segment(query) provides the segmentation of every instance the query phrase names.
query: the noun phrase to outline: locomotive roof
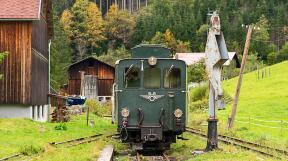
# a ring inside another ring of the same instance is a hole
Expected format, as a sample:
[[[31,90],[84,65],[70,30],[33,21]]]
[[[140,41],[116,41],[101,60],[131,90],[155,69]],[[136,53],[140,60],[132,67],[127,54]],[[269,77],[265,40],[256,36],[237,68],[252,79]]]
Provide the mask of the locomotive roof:
[[[138,45],[131,49],[132,53],[132,58],[148,58],[152,56],[156,57],[157,58],[172,58],[170,49],[164,46],[165,45],[153,44],[140,44],[142,45]]]

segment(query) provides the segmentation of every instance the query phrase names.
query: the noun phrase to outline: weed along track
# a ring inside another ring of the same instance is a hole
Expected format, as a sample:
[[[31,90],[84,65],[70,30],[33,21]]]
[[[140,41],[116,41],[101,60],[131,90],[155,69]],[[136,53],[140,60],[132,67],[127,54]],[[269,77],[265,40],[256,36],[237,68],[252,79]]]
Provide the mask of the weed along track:
[[[271,147],[267,146],[261,145],[260,144],[244,140],[237,138],[224,135],[218,134],[218,140],[226,144],[234,145],[240,147],[244,149],[250,150],[261,154],[266,156],[280,159],[279,154],[288,156],[288,151]],[[204,132],[204,131],[197,129],[187,127],[186,130],[188,132],[206,138],[207,136]]]
[[[22,155],[21,153],[16,153],[18,154],[15,154],[8,156],[4,158],[0,158],[0,161],[5,161],[11,159],[16,158]]]
[[[142,152],[138,151],[137,150],[136,156],[131,156],[129,157],[129,161],[176,161],[176,158],[175,157],[171,157],[166,154],[165,153],[165,152],[158,153],[146,155],[142,154]]]
[[[99,140],[99,138],[103,135],[101,134],[97,134],[95,135],[94,135],[83,137],[78,138],[65,141],[59,142],[54,142],[48,143],[51,145],[55,147],[64,147],[66,148],[75,146],[80,145],[86,143],[94,142],[95,141]],[[10,159],[19,158],[17,157],[21,157],[24,155],[21,153],[15,153],[15,154],[2,158],[0,158],[0,161],[5,161]],[[108,135],[110,136],[106,136],[106,137],[110,137],[113,135]]]
[[[95,135],[84,137],[74,139],[61,142],[55,142],[49,143],[52,145],[57,147],[61,145],[61,146],[68,147],[76,146],[81,144],[93,142],[99,140],[100,136],[102,136],[102,134],[97,134]]]

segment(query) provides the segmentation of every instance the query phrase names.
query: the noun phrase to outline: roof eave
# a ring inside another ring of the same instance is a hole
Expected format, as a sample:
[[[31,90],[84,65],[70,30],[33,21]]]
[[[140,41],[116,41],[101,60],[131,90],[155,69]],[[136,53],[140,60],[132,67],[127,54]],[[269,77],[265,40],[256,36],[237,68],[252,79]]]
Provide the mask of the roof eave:
[[[0,18],[0,21],[38,21],[41,19],[39,18]]]

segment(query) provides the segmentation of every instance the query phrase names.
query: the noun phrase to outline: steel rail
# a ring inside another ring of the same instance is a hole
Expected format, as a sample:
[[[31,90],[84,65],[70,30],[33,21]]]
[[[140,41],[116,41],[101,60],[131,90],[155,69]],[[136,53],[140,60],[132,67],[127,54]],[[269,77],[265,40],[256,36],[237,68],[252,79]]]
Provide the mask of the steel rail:
[[[244,145],[245,143],[246,142],[240,139],[234,139],[236,140],[230,139],[229,141],[229,137],[226,137],[226,139],[220,136],[220,138],[218,135],[218,140],[226,144],[229,144],[241,147],[241,148],[253,151],[269,157],[271,157],[281,159],[280,157],[270,153],[257,149],[255,148],[264,148],[260,146],[256,146],[253,144],[250,144],[250,146]],[[207,136],[206,134],[202,134],[204,133],[200,130],[196,129],[186,128],[186,131],[190,133],[195,134],[202,137],[206,138]],[[237,140],[241,140],[242,141],[237,141]],[[255,144],[258,145],[256,142]],[[280,150],[279,148],[278,150]],[[254,147],[251,147],[252,146]]]
[[[268,146],[262,145],[258,143],[253,142],[245,140],[244,140],[237,138],[225,135],[219,134],[218,133],[218,138],[221,137],[219,138],[227,139],[242,143],[257,147],[264,148],[262,149],[277,151],[275,152],[281,153],[287,155],[288,155],[288,151],[287,151],[283,149],[279,149]],[[204,131],[198,129],[187,127],[185,128],[187,129],[194,130],[204,133]]]
[[[0,161],[4,161],[14,158],[19,157],[23,154],[19,153],[17,153],[3,158],[0,158]]]
[[[54,146],[56,145],[65,144],[73,142],[80,141],[88,139],[98,137],[103,135],[101,134],[98,134],[94,135],[83,137],[78,138],[64,141],[60,142],[52,142],[48,144],[50,144]]]

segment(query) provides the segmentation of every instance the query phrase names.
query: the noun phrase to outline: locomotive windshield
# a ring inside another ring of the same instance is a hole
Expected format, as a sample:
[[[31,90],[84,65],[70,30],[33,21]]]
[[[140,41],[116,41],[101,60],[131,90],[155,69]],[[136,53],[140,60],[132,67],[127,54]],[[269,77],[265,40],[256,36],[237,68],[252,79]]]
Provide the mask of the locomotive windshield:
[[[136,67],[130,66],[129,68],[125,68],[125,88],[135,88],[140,87],[140,69]]]
[[[164,87],[167,88],[180,88],[181,86],[181,72],[179,68],[169,68],[171,69],[166,69],[165,72]]]
[[[161,78],[161,72],[160,68],[152,68],[148,67],[150,68],[145,68],[144,73],[144,87],[147,88],[160,88],[161,84],[160,86]]]

